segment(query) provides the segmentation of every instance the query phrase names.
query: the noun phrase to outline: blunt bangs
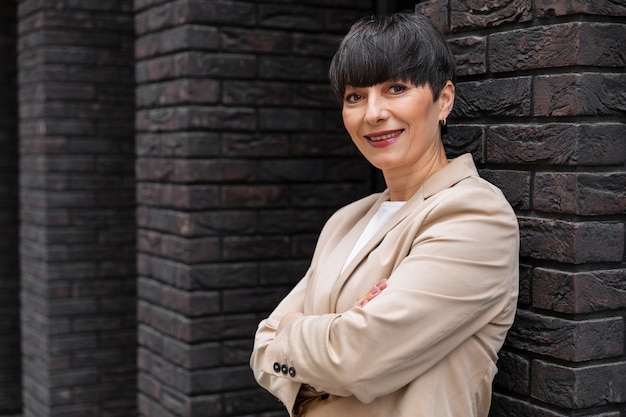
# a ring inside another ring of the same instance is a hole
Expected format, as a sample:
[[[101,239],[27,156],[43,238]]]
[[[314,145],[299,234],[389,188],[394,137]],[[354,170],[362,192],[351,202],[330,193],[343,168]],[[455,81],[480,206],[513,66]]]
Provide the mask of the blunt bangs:
[[[331,63],[329,76],[332,87],[339,101],[343,102],[346,86],[365,87],[392,80],[411,82],[417,86],[429,85],[433,93],[433,100],[437,99],[443,87],[448,80],[455,82],[455,61],[446,41],[431,21],[423,15],[404,13],[384,16],[364,18],[355,23],[342,41]]]

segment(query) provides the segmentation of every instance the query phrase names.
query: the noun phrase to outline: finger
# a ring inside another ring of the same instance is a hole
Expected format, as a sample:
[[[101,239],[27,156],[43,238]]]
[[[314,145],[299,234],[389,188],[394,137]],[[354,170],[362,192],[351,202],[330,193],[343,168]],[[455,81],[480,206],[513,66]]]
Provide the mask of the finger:
[[[355,305],[358,306],[362,307],[363,306],[367,303],[367,301],[364,296],[363,298],[362,296],[360,297],[358,297],[356,302]]]
[[[365,298],[369,301],[378,295],[381,291],[381,289],[377,287],[372,288],[368,294],[366,294]]]
[[[368,289],[368,291],[363,295],[357,298],[355,305],[362,307],[370,301],[381,293],[387,286],[387,279],[382,279]]]

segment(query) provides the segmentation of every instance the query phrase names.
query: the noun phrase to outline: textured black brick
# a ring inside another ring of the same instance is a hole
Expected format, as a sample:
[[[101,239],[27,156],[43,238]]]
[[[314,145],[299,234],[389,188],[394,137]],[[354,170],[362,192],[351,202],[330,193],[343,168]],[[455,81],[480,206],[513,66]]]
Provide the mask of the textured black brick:
[[[193,342],[199,342],[211,340],[222,340],[246,338],[253,334],[257,327],[258,323],[256,316],[246,314],[238,315],[232,314],[227,316],[221,317],[200,319],[192,321],[188,328],[182,329],[181,335],[182,340]]]
[[[480,170],[480,176],[484,178],[501,189],[510,204],[515,208],[529,210],[530,206],[531,173],[524,171],[492,170],[483,170]]]
[[[534,87],[534,102],[533,115],[538,116],[580,116],[609,115],[623,115],[626,111],[626,102],[615,92],[622,91],[626,88],[626,75],[606,73],[602,74],[594,73],[550,75],[536,77]]]
[[[287,51],[290,46],[290,34],[280,31],[256,30],[244,28],[227,28],[220,29],[220,39],[222,47],[230,51],[237,52],[244,52],[275,53],[278,51]]]
[[[447,134],[443,136],[443,141],[447,156],[452,159],[465,153],[471,153],[474,159],[478,163],[483,162],[484,134],[484,126],[478,125],[467,125],[463,124],[457,125],[453,119],[448,120],[449,125]]]
[[[249,312],[257,311],[261,312],[270,310],[277,305],[288,290],[288,288],[283,291],[279,291],[275,288],[269,288],[261,290],[257,289],[243,290],[228,290],[223,292],[223,306],[224,312],[230,313]]]
[[[254,179],[256,174],[255,165],[253,161],[233,160],[199,160],[143,159],[138,161],[137,166],[137,176],[139,180],[148,181],[159,181],[168,180],[177,183],[202,183],[208,181],[218,182],[243,181],[248,181]]]
[[[182,374],[180,385],[184,393],[195,394],[201,394],[225,391],[233,391],[246,388],[252,388],[257,385],[247,364],[243,366],[238,366],[224,367],[205,370],[197,370]]]
[[[199,288],[210,289],[241,288],[251,287],[256,284],[256,276],[257,264],[254,262],[239,262],[237,263],[213,263],[209,265],[195,266],[191,269],[190,274],[193,284]]]
[[[576,264],[607,261],[617,262],[621,261],[624,251],[624,225],[616,222],[572,222],[560,220],[554,220],[523,217],[519,218],[521,247],[520,254],[536,259],[547,259]]]
[[[178,25],[182,23],[218,23],[220,24],[229,23],[237,25],[252,26],[255,22],[254,4],[247,4],[242,2],[235,4],[223,1],[213,2],[207,2],[199,0],[187,0],[178,2],[170,2],[145,10],[138,14],[135,25],[138,34],[166,29],[172,26]]]
[[[201,157],[216,156],[220,154],[220,141],[219,137],[216,133],[206,132],[177,132],[173,133],[143,133],[136,136],[136,151],[137,155],[143,157],[149,156],[160,157],[192,157],[197,158]]]
[[[349,156],[356,155],[357,151],[350,138],[344,131],[343,133],[333,134],[326,133],[322,136],[314,134],[297,134],[291,135],[292,140],[290,145],[291,151],[294,156]],[[359,161],[364,161],[360,157]]]
[[[535,359],[532,364],[533,381],[531,391],[532,396],[544,402],[567,408],[578,409],[604,405],[621,403],[626,395],[626,362],[622,361],[610,364],[590,365],[579,367],[570,367]]]
[[[487,37],[481,36],[470,36],[451,40],[449,43],[450,47],[456,58],[457,72],[457,76],[464,76],[480,74],[485,74],[487,70]]]
[[[499,357],[497,363],[498,371],[493,384],[509,391],[524,395],[530,394],[530,361],[524,357],[504,350],[499,353]]]
[[[325,59],[319,59],[306,57],[278,57],[268,56],[260,58],[259,67],[259,74],[261,78],[265,80],[316,81],[327,81],[328,61]]]
[[[294,186],[292,190],[293,192],[292,203],[295,207],[306,208],[314,207],[319,208],[325,208],[340,207],[356,200],[367,192],[367,185],[362,185],[356,186],[353,184],[323,184],[314,186]]]
[[[208,104],[218,102],[219,86],[219,82],[211,80],[182,79],[176,81],[152,84],[138,87],[137,92],[138,99],[136,103],[138,107],[153,107],[157,105],[190,104]]]
[[[486,3],[479,0],[449,0],[450,4],[450,25],[453,30],[472,28],[472,29],[496,26],[511,22],[525,22],[532,19],[532,2],[529,0],[505,0],[495,3]]]
[[[619,316],[596,319],[590,319],[575,321],[538,314],[523,310],[518,310],[516,321],[510,332],[507,344],[524,350],[574,362],[580,362],[595,359],[614,358],[623,355],[623,343],[620,335],[625,329],[623,318]],[[601,339],[604,343],[596,343]]]
[[[185,406],[185,401],[187,397],[167,387],[163,387],[161,392],[160,399],[159,403],[166,408],[178,415],[184,414]]]
[[[189,185],[167,184],[140,184],[137,188],[137,198],[148,206],[158,206],[166,208],[195,209],[206,209],[218,207],[219,202],[219,187],[210,185]]]
[[[219,259],[219,242],[217,238],[198,238],[190,239],[159,233],[152,231],[139,231],[137,238],[137,244],[140,251],[147,253],[186,263],[199,263],[213,261]]]
[[[371,10],[373,10],[373,2],[369,0],[363,0],[357,9],[351,8],[348,9],[334,8],[337,4],[331,3],[329,8],[326,9],[324,15],[324,19],[327,30],[333,32],[337,32],[342,36],[346,33],[354,22],[363,17],[371,14]],[[327,2],[329,0],[321,0]]]
[[[316,110],[305,109],[301,110],[293,109],[285,109],[261,108],[259,112],[260,123],[258,128],[264,131],[272,130],[283,131],[312,131],[318,129],[323,123],[323,112]]]
[[[452,120],[458,117],[477,117],[485,115],[494,116],[529,116],[531,111],[531,77],[520,77],[518,78],[498,79],[470,82],[458,82],[454,109],[451,115]]]
[[[596,215],[626,214],[626,173],[538,173],[535,177],[533,201],[533,209],[543,212],[585,215]]]
[[[218,108],[199,106],[185,106],[185,107],[145,110],[139,110],[137,113],[137,128],[143,131],[157,132],[160,131],[170,131],[204,129],[214,130],[220,128],[236,130],[252,130],[256,129],[256,120],[254,110],[247,108],[230,108],[222,107]]]
[[[567,272],[544,268],[538,268],[533,271],[532,281],[534,290],[533,297],[533,305],[538,308],[560,312],[577,314],[618,309],[623,308],[626,298],[626,291],[625,285],[626,270],[622,269],[610,270],[600,270],[585,272]]]
[[[328,181],[339,182],[349,181],[360,182],[371,173],[371,169],[362,162],[364,161],[353,159],[346,159],[335,162],[325,164],[323,171],[324,175],[323,179]]]
[[[135,363],[135,324],[133,168],[133,23],[131,2],[125,1],[104,8],[90,0],[75,2],[71,8],[55,8],[39,2],[21,2],[19,7],[20,27],[19,52],[21,124],[25,127],[20,131],[21,167],[26,180],[22,185],[23,234],[21,248],[23,271],[23,317],[30,318],[28,331],[23,329],[24,363],[34,362],[44,371],[25,366],[22,377],[24,384],[24,416],[98,415],[105,408],[112,416],[134,414]],[[50,240],[39,238],[49,234]]]
[[[336,107],[336,96],[333,94],[329,85],[312,84],[304,85],[304,84],[294,89],[294,105],[305,107],[314,107],[327,109]]]
[[[575,0],[536,0],[535,5],[537,12],[538,18],[550,18],[556,16],[560,16],[576,14],[602,15],[613,16],[626,16],[626,5],[607,0],[588,2],[583,2]]]
[[[179,51],[192,47],[198,50],[215,50],[219,49],[220,43],[219,31],[215,28],[196,25],[187,25],[162,32],[154,34],[150,34],[137,39],[135,43],[135,58],[142,59],[157,55],[162,55]]]
[[[261,4],[259,10],[259,20],[261,25],[265,27],[288,29],[293,29],[311,31],[322,31],[324,28],[324,10],[306,6]]]
[[[319,182],[325,178],[326,173],[324,159],[302,159],[298,160],[274,160],[261,162],[259,177],[260,181],[275,182]]]
[[[532,266],[521,262],[519,270],[519,285],[518,306],[528,306],[532,304]]]
[[[623,164],[626,159],[626,146],[622,134],[624,126],[616,123],[580,124],[548,123],[543,125],[502,125],[489,127],[486,133],[486,154],[487,162],[504,163],[529,164],[569,165],[606,165]]]
[[[274,397],[266,391],[241,390],[236,392],[228,393],[224,395],[225,412],[234,415],[246,415],[256,410],[281,410],[273,412],[264,412],[262,416],[273,417],[284,417],[287,415],[283,405]],[[219,417],[219,415],[214,416]]]
[[[217,211],[202,213],[203,212],[191,214],[191,222],[192,227],[191,231],[198,236],[207,235],[217,235],[221,236],[237,234],[238,235],[258,233],[263,231],[259,229],[256,212],[249,210],[232,210],[230,211]]]
[[[231,261],[266,260],[273,259],[286,259],[290,257],[291,253],[289,247],[290,243],[288,237],[284,236],[272,236],[250,237],[243,236],[239,237],[226,237],[223,241],[223,259]]]
[[[241,340],[229,341],[224,343],[223,356],[223,361],[226,365],[249,364],[250,356],[252,350],[253,344],[253,340],[249,339]]]
[[[217,292],[208,292],[202,291],[188,292],[183,290],[170,287],[157,282],[145,279],[139,279],[139,290],[141,295],[141,299],[151,303],[168,309],[174,312],[182,314],[188,317],[192,317],[215,314],[220,311],[220,294]]]
[[[247,337],[256,329],[258,323],[255,315],[247,314],[220,316],[211,316],[202,318],[188,319],[180,315],[158,307],[139,301],[138,306],[139,321],[164,334],[187,343],[205,342]]]
[[[20,285],[18,223],[18,163],[17,92],[17,61],[15,52],[16,32],[16,2],[8,1],[0,5],[0,102],[0,178],[0,312],[2,318],[0,322],[0,338],[2,342],[0,348],[0,415],[17,414],[21,406],[21,389],[20,314],[19,297]]]
[[[223,25],[227,24],[238,26],[251,26],[255,24],[256,11],[256,7],[255,3],[243,2],[232,3],[228,1],[207,2],[202,0],[188,0],[184,2],[176,4],[177,18],[176,24],[189,22],[194,23],[213,23]]]
[[[254,56],[238,54],[221,54],[191,51],[160,57],[138,62],[136,72],[137,82],[152,82],[164,79],[199,76],[223,78],[237,78],[252,79],[256,73],[256,61]]]
[[[221,192],[221,202],[223,207],[228,208],[235,208],[239,207],[246,208],[263,207],[267,208],[272,207],[285,207],[288,203],[288,197],[287,190],[280,186],[274,185],[261,185],[253,187],[243,185],[241,186],[223,186]]]
[[[614,24],[586,23],[567,23],[559,25],[554,25],[494,34],[489,37],[489,60],[490,70],[495,73],[509,71],[581,65],[612,67],[618,67],[623,66],[625,57],[622,46],[626,41],[626,37],[622,25]]]
[[[226,156],[234,157],[247,156],[268,157],[275,156],[287,156],[289,153],[289,135],[282,133],[281,134],[273,133],[262,134],[258,133],[245,134],[229,133],[225,133],[223,136],[222,146],[223,152]]]
[[[333,55],[336,50],[337,46],[341,39],[341,36],[333,35],[301,33],[295,33],[292,37],[292,51],[296,54],[306,56],[321,57],[325,58]]]
[[[293,261],[289,262],[267,262],[261,265],[260,278],[260,283],[266,285],[281,285],[288,284],[293,285],[303,277],[308,267],[308,261]]]
[[[264,106],[262,105],[283,106],[291,104],[291,87],[289,83],[283,82],[270,82],[260,83],[256,81],[225,81],[222,85],[222,99],[225,104],[242,106],[249,105]]]
[[[449,0],[431,0],[419,2],[415,6],[415,12],[428,16],[443,34],[449,34],[449,19],[448,6]]]
[[[174,179],[176,182],[193,183],[202,183],[207,182],[211,183],[230,182],[247,182],[254,181],[258,175],[256,171],[256,162],[249,160],[178,160],[175,165]]]
[[[495,392],[493,396],[489,417],[525,417],[529,416],[538,417],[569,417],[571,413],[566,414],[543,407],[543,406],[534,404],[527,401],[505,395]],[[590,416],[588,417],[620,417],[619,412],[609,414],[605,414]]]

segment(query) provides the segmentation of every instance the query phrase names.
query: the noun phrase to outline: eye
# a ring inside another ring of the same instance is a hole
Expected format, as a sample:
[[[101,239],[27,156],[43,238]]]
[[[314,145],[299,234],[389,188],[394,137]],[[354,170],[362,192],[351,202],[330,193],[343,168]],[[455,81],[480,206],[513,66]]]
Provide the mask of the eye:
[[[345,95],[344,101],[348,103],[355,103],[362,99],[362,97],[360,94],[352,92]]]
[[[394,84],[389,87],[389,92],[393,94],[399,94],[407,90],[407,88],[405,85],[399,84]]]

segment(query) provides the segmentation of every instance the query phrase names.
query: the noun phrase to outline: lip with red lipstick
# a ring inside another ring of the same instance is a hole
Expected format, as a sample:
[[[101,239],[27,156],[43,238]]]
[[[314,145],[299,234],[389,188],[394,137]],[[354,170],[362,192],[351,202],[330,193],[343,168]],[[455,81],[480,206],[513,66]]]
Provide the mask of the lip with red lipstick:
[[[374,133],[368,135],[364,135],[370,145],[374,147],[382,147],[387,146],[397,141],[400,136],[404,131],[404,129],[399,129],[397,130],[389,130],[377,132],[372,132]]]

